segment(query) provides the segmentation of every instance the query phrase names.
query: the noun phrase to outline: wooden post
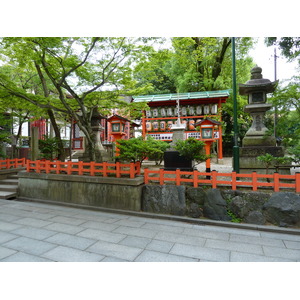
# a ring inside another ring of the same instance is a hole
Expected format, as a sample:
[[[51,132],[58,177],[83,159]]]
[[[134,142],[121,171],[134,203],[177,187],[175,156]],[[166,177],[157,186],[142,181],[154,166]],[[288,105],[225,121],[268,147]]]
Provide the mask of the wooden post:
[[[91,176],[95,176],[95,163],[96,162],[92,161],[90,163],[90,174]]]
[[[232,178],[232,190],[236,190],[236,172],[233,171],[231,176]]]
[[[300,174],[298,171],[295,175],[295,187],[296,193],[300,193]]]
[[[130,177],[132,180],[135,176],[135,165],[132,161],[130,164]]]
[[[107,162],[103,162],[102,166],[103,164],[103,177],[107,177]]]
[[[252,174],[252,181],[253,189],[252,187],[253,191],[257,191],[257,175],[256,171],[253,171]]]
[[[279,174],[280,173],[276,172],[273,174],[274,182],[274,192],[279,192]]]
[[[198,187],[198,172],[199,171],[195,170],[193,172],[193,187],[196,188]]]
[[[120,162],[116,162],[116,177],[119,178],[121,177],[120,170]]]
[[[164,169],[162,168],[160,168],[159,173],[159,179],[160,185],[163,185],[164,183]]]
[[[177,168],[176,171],[175,175],[176,173],[176,184],[177,186],[180,185],[180,169]]]
[[[212,188],[215,188],[213,189],[217,188],[217,171],[213,171],[211,172],[212,178]]]
[[[149,179],[148,168],[145,168],[144,171],[144,180],[145,184],[148,184],[149,183]]]

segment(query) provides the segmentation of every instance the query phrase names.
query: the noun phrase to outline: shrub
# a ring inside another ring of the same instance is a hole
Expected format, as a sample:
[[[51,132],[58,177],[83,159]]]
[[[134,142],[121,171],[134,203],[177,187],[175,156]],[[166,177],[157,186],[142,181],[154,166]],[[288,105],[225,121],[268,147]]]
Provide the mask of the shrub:
[[[127,161],[138,162],[142,163],[146,158],[152,158],[156,160],[162,162],[164,153],[169,146],[167,142],[156,140],[149,135],[145,141],[142,137],[127,139],[129,140],[118,140],[118,149],[120,150],[119,155],[116,159],[123,161]]]

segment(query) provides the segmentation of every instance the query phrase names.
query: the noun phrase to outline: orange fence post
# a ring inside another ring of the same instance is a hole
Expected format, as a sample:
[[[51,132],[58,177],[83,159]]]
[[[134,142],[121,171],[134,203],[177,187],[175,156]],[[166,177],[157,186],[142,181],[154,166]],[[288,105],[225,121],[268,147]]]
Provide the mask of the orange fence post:
[[[280,183],[279,182],[279,174],[280,173],[276,172],[273,174],[274,182],[274,190],[275,192],[279,192]]]
[[[71,175],[72,163],[72,161],[68,161],[67,164],[67,174],[70,175]]]
[[[141,163],[140,162],[136,162],[136,165],[137,175],[140,175],[141,174],[141,170],[140,172],[141,168]]]
[[[50,161],[46,160],[48,161],[45,161],[45,169],[47,175],[50,171]]]
[[[212,171],[211,173],[212,177],[211,181],[212,183],[212,188],[217,188],[217,171]]]
[[[257,185],[258,187],[257,182],[257,175],[256,171],[253,171],[252,174],[252,184],[253,188],[252,186],[253,191],[257,191]]]
[[[144,171],[144,180],[145,184],[148,184],[149,183],[149,179],[148,168],[145,168]]]
[[[164,183],[164,169],[162,168],[160,168],[159,175],[159,179],[160,185],[163,185]]]
[[[103,162],[103,177],[107,177],[107,162]]]
[[[135,165],[132,161],[130,164],[130,177],[132,180],[135,176]]]
[[[295,187],[296,193],[300,193],[300,173],[298,172],[296,173],[295,174]]]
[[[233,171],[231,175],[232,183],[232,190],[236,190],[236,172]]]
[[[95,161],[91,161],[90,164],[90,174],[91,176],[95,176]]]
[[[83,175],[83,161],[79,161],[78,164],[78,175]]]
[[[176,174],[176,184],[177,186],[180,185],[180,178],[181,180],[180,175],[180,169],[177,168],[176,171],[175,176]]]
[[[121,177],[120,170],[120,162],[116,162],[116,177],[119,178]]]
[[[199,171],[195,170],[193,172],[193,186],[194,188],[198,187],[198,172]]]

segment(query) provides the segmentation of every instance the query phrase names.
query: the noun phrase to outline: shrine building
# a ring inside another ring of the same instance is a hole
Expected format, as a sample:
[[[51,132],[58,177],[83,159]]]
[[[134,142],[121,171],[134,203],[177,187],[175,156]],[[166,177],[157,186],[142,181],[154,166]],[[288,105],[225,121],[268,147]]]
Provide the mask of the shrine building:
[[[168,94],[133,96],[133,102],[141,102],[146,101],[151,110],[144,111],[144,116],[142,119],[142,135],[144,136],[149,135],[156,139],[171,142],[173,134],[172,129],[172,125],[178,120],[178,113],[177,102],[179,99],[180,111],[180,121],[185,124],[185,139],[192,137],[201,140],[205,139],[207,137],[202,137],[200,130],[197,130],[194,124],[199,122],[205,118],[210,118],[222,122],[222,116],[221,112],[222,104],[226,102],[230,94],[228,90],[221,90],[219,91],[194,92],[188,93]],[[213,141],[218,143],[217,144],[218,159],[223,159],[222,138],[222,125],[216,125],[214,132]]]

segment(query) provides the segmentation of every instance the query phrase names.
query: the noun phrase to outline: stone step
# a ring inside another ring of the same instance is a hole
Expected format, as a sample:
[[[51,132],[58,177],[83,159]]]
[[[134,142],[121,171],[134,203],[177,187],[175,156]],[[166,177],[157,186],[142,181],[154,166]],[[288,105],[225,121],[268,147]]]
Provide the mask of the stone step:
[[[18,186],[17,185],[7,184],[9,185],[5,184],[2,184],[1,180],[0,183],[0,191],[5,191],[16,192]]]
[[[0,199],[11,199],[16,197],[16,192],[0,191]]]
[[[6,179],[0,180],[0,184],[9,185],[18,185],[18,179],[14,179],[15,178],[11,179]]]
[[[12,174],[8,176],[7,179],[18,179],[18,177],[19,179],[18,174]]]

